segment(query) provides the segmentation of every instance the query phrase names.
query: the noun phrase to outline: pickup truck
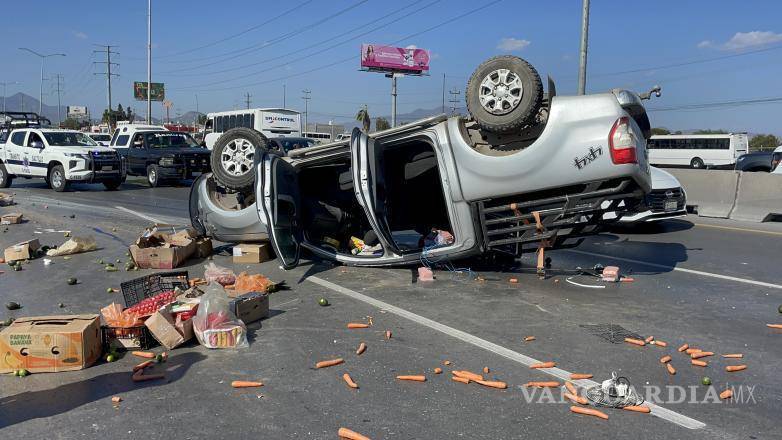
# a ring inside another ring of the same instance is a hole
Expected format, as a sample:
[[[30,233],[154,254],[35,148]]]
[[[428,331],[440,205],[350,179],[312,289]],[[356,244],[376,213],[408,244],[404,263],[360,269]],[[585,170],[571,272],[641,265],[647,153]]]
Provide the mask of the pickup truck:
[[[187,180],[210,171],[210,151],[200,146],[189,134],[185,133],[170,131],[161,126],[133,124],[126,124],[118,127],[112,137],[110,146],[118,151],[125,159],[127,163],[127,171],[129,175],[145,176],[150,187],[156,187],[165,181],[180,180]]]
[[[6,188],[10,186],[14,178],[43,178],[52,189],[59,192],[65,191],[71,182],[101,183],[109,190],[116,190],[125,179],[124,161],[113,149],[100,146],[85,134],[78,131],[48,128],[49,121],[34,113],[14,112],[0,112],[0,188]]]
[[[735,170],[739,171],[756,172],[770,172],[772,169],[772,158],[773,152],[769,151],[763,151],[759,152],[747,153],[739,156],[736,161]]]

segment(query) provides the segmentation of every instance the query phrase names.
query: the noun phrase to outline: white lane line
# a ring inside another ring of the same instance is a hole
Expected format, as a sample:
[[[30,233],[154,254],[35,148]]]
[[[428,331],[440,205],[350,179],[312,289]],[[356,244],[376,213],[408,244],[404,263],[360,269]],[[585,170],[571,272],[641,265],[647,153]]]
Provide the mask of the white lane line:
[[[585,255],[634,263],[669,270],[703,276],[743,283],[764,287],[778,289],[782,289],[782,285],[769,283],[755,280],[730,276],[708,272],[672,266],[658,264],[644,261],[590,252],[571,249],[564,249],[565,252],[575,253]]]
[[[457,329],[448,326],[395,306],[365,295],[315,276],[309,276],[307,280],[336,292],[366,303],[440,332],[483,349],[494,353],[528,367],[540,361]],[[646,403],[651,409],[651,414],[680,426],[690,429],[703,429],[707,424],[651,403]],[[557,377],[565,381],[569,380],[570,372],[557,368],[553,368],[537,371]],[[578,380],[571,382],[582,387],[590,387],[599,384],[591,380]]]
[[[158,218],[120,206],[115,206],[115,208],[124,212],[134,215],[138,217],[155,223],[162,224],[189,224],[189,220],[182,218],[164,217],[166,218]]]

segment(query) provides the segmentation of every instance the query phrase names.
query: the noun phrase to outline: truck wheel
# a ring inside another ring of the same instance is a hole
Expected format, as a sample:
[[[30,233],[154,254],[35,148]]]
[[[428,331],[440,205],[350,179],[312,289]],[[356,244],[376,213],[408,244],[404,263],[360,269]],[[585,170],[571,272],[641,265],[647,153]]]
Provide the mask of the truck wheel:
[[[122,183],[122,181],[120,180],[113,180],[109,181],[103,182],[104,187],[105,186],[106,190],[112,191],[117,190]]]
[[[13,179],[8,173],[6,168],[5,168],[4,164],[0,163],[0,188],[6,188],[10,187]]]
[[[63,165],[56,165],[50,169],[48,176],[51,188],[57,192],[61,192],[66,191],[69,183],[66,178],[64,171]]]
[[[148,183],[150,187],[155,188],[160,185],[160,180],[159,169],[157,165],[152,164],[147,167],[146,171]]]
[[[222,134],[213,147],[210,161],[212,173],[217,183],[229,189],[236,190],[242,190],[251,186],[254,181],[254,163],[256,150],[268,151],[268,142],[266,137],[257,131],[249,128],[234,128]]]
[[[473,73],[468,82],[465,96],[468,111],[480,127],[491,132],[500,133],[511,132],[534,122],[542,102],[543,90],[540,78],[534,67],[521,58],[513,56],[498,56],[485,61]]]
[[[691,160],[691,167],[695,169],[702,169],[706,166],[705,165],[702,159],[698,157],[696,157]]]

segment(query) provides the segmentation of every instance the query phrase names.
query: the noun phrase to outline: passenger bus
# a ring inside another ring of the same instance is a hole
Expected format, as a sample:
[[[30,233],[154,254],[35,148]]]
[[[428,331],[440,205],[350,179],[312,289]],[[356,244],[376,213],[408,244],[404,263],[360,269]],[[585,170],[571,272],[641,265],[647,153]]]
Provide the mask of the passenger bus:
[[[331,133],[315,132],[304,132],[303,137],[315,140],[318,144],[322,143],[326,143],[331,141]]]
[[[737,158],[748,151],[748,137],[746,133],[731,133],[727,134],[679,135],[653,135],[647,143],[650,164],[657,166],[688,166],[692,168],[733,168]]]
[[[207,114],[204,142],[210,151],[221,134],[233,128],[241,127],[252,128],[269,138],[276,137],[301,137],[301,130],[300,113],[294,110],[277,108],[257,108],[251,109],[217,112]]]

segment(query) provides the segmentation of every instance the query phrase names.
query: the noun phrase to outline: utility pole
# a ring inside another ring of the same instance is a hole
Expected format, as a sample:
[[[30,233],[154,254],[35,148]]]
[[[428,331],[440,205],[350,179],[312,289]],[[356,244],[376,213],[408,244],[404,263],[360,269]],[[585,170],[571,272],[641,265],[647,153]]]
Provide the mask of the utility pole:
[[[461,102],[461,100],[460,96],[461,92],[459,89],[455,88],[451,90],[450,89],[449,94],[453,96],[452,97],[448,102],[452,103],[451,110],[451,114],[454,115],[457,107]]]
[[[286,108],[286,84],[283,84],[283,104],[282,108]]]
[[[585,95],[587,58],[588,46],[589,12],[590,6],[590,0],[583,0],[582,22],[581,35],[580,52],[578,86],[578,95]]]
[[[246,93],[245,94],[245,98],[246,108],[249,109],[250,109],[251,103],[251,96],[249,92],[248,92]]]
[[[26,51],[33,54],[37,56],[41,59],[40,76],[40,83],[39,106],[39,116],[42,112],[43,91],[44,71],[44,60],[49,57],[56,56],[66,56],[65,54],[59,53],[45,54],[41,54],[28,48],[18,48],[21,50]]]
[[[3,103],[2,107],[4,113],[6,110],[6,103],[7,85],[10,85],[19,84],[19,82],[15,81],[11,82],[0,82],[0,83],[3,87]],[[23,103],[23,98],[22,101]]]
[[[58,112],[58,127],[62,124],[61,111],[61,91],[63,76],[60,74],[55,74],[54,79],[56,82],[56,90],[58,101],[57,114]]]
[[[147,34],[148,38],[147,51],[147,67],[148,71],[147,74],[147,124],[151,124],[151,114],[152,110],[151,99],[152,67],[152,26],[151,0],[148,0],[147,23],[148,30]]]
[[[194,124],[194,128],[195,128],[197,132],[198,129],[198,123],[200,119],[199,103],[197,94],[195,94],[196,108],[196,116]]]
[[[112,66],[119,66],[119,64],[111,61],[111,55],[118,55],[118,52],[111,51],[111,48],[117,46],[105,45],[97,45],[100,47],[106,49],[96,50],[92,51],[95,53],[101,53],[105,52],[106,56],[106,61],[96,62],[93,64],[104,64],[106,67],[106,71],[94,73],[96,75],[106,75],[107,81],[107,97],[109,113],[108,114],[108,124],[110,131],[112,127],[112,114],[113,110],[112,105],[112,93],[111,84],[112,76],[120,76],[117,74],[112,72]]]
[[[304,136],[304,132],[308,131],[308,101],[312,98],[310,97],[311,91],[307,89],[305,89],[301,92],[305,95],[301,98],[303,99],[305,104],[304,119],[304,128],[302,131],[302,136]]]
[[[445,73],[443,73],[442,86],[442,102],[441,113],[445,113],[445,93],[446,81],[446,77]]]
[[[391,128],[396,127],[397,103],[397,77],[403,74],[390,73],[385,76],[391,78],[391,94],[392,98],[391,121]]]

